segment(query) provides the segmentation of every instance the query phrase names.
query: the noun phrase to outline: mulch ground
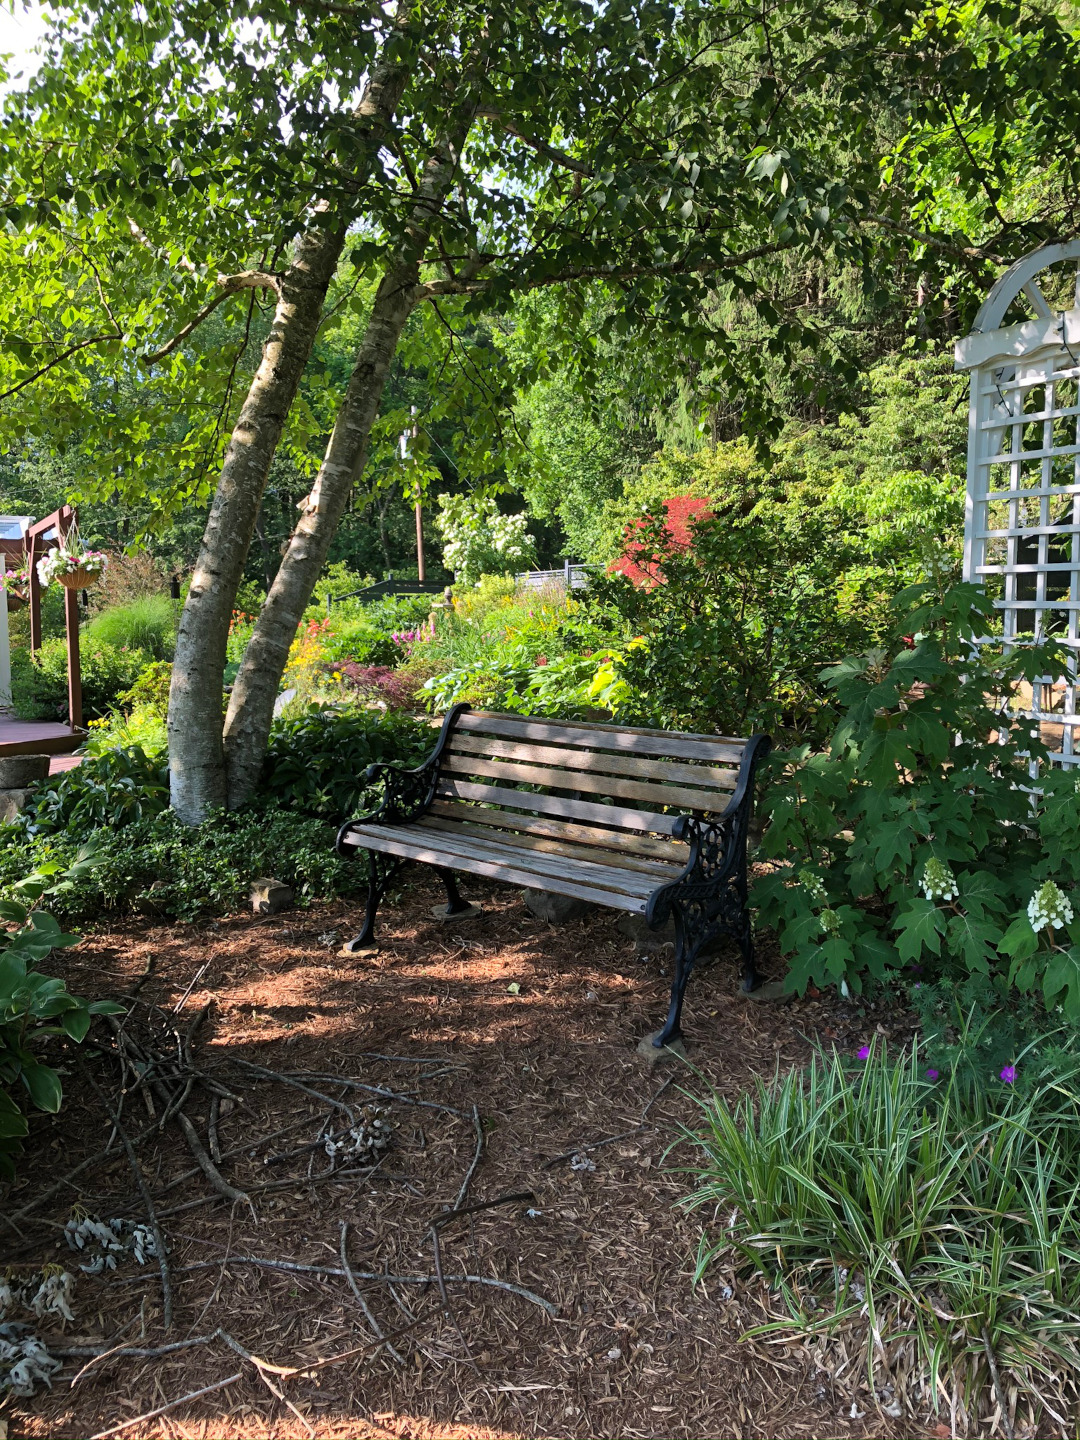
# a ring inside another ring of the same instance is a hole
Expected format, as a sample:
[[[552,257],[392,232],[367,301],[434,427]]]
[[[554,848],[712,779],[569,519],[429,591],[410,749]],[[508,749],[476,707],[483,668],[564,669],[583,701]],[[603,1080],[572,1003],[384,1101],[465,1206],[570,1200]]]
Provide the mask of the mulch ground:
[[[709,1212],[680,1209],[691,1147],[670,1148],[709,1086],[728,1098],[806,1056],[815,1036],[849,1050],[903,1019],[812,999],[767,1006],[737,998],[735,961],[721,959],[692,981],[684,1022],[693,1070],[669,1063],[651,1071],[635,1051],[638,1039],[661,1022],[670,958],[639,959],[610,912],[555,928],[532,918],[515,891],[491,885],[481,918],[440,925],[428,916],[442,892],[418,881],[382,912],[378,954],[346,958],[337,948],[357,927],[357,908],[343,903],[187,925],[132,920],[91,934],[61,961],[70,989],[87,996],[130,995],[125,1028],[148,1043],[208,1011],[191,1036],[192,1061],[244,1102],[221,1101],[217,1124],[222,1174],[252,1200],[232,1205],[212,1190],[174,1122],[138,1148],[143,1175],[168,1242],[174,1324],[164,1333],[161,1278],[155,1260],[77,1279],[75,1323],[49,1333],[50,1346],[70,1352],[50,1391],[0,1407],[11,1436],[330,1437],[679,1436],[802,1437],[926,1434],[913,1420],[888,1420],[854,1373],[836,1383],[802,1346],[773,1338],[740,1339],[767,1316],[760,1285],[720,1263],[694,1288],[694,1257]],[[36,1120],[18,1181],[0,1192],[0,1214],[19,1217],[0,1243],[14,1275],[53,1261],[77,1268],[60,1230],[74,1206],[103,1219],[147,1216],[122,1146],[85,1168],[35,1211],[18,1214],[104,1146],[112,1128],[104,1105],[121,1091],[117,1056],[88,1042],[81,1057],[68,1053],[63,1112]],[[376,1103],[393,1126],[393,1143],[372,1170],[326,1154],[324,1136],[374,1116]],[[120,1120],[132,1135],[161,1115],[143,1093],[128,1096]],[[205,1145],[210,1097],[196,1084],[183,1106]],[[328,1077],[289,1084],[239,1067],[236,1057],[277,1072]],[[438,1226],[438,1256],[431,1225],[442,1210],[499,1201]],[[123,1353],[201,1337],[206,1342],[151,1358]],[[374,1324],[393,1339],[397,1356],[371,1348]],[[396,1100],[337,1084],[333,1076],[394,1092]],[[257,1367],[216,1331],[273,1368]],[[343,1227],[354,1288],[341,1262]],[[317,1268],[274,1270],[253,1260]],[[236,1376],[200,1398],[172,1402]]]

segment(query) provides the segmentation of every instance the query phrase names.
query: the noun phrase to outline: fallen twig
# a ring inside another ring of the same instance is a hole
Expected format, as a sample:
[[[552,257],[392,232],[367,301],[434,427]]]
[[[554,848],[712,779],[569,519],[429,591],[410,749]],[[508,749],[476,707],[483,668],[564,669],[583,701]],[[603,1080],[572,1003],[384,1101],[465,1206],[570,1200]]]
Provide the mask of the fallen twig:
[[[355,1111],[345,1102],[314,1089],[297,1079],[252,1063],[235,1056],[229,1056],[231,1062],[248,1070],[297,1089],[308,1095],[318,1099],[336,1109],[343,1111],[349,1117],[351,1125],[356,1123]]]
[[[463,1181],[453,1208],[457,1209],[461,1207],[466,1197],[470,1183],[482,1157],[484,1145],[484,1136],[483,1127],[477,1106],[473,1104],[472,1116],[476,1137],[476,1149],[471,1163]]]
[[[107,1440],[111,1437],[142,1423],[156,1418],[181,1405],[222,1389],[242,1379],[241,1371],[223,1380],[189,1393],[152,1410],[91,1436],[89,1440]]]
[[[216,1332],[208,1335],[199,1336],[157,1347],[130,1347],[122,1344],[94,1351],[90,1358],[69,1382],[73,1389],[83,1376],[99,1363],[118,1355],[135,1358],[158,1358],[183,1350],[210,1344],[216,1337]],[[90,1353],[87,1347],[58,1348],[50,1344],[49,1349],[53,1355],[78,1357]]]
[[[260,1268],[332,1278],[346,1278],[344,1270],[337,1267],[307,1265],[300,1263],[253,1256],[241,1256],[233,1255],[224,1260],[193,1262],[179,1268],[175,1273],[187,1273],[208,1268],[225,1268],[234,1264],[249,1264]],[[558,1306],[524,1287],[493,1277],[465,1274],[443,1275],[447,1283],[469,1283],[502,1290],[518,1296],[538,1306],[551,1316],[558,1315]],[[438,1284],[435,1275],[402,1276],[383,1272],[367,1272],[353,1270],[356,1280],[401,1285],[427,1285]],[[135,1276],[113,1281],[114,1286],[137,1283],[146,1277]]]
[[[222,1157],[218,1132],[218,1124],[220,1109],[221,1097],[215,1093],[211,1099],[207,1127],[209,1149],[212,1160],[219,1166],[222,1162]]]
[[[429,1232],[431,1238],[436,1278],[443,1304],[443,1312],[450,1320],[465,1352],[466,1357],[471,1367],[478,1371],[474,1357],[450,1303],[442,1270],[440,1241],[438,1228],[433,1224]]]
[[[634,1128],[600,1140],[576,1146],[544,1162],[541,1168],[546,1170],[563,1161],[571,1159],[575,1156],[639,1134],[647,1126],[640,1124]]]
[[[224,1330],[218,1330],[218,1334],[223,1341],[238,1354],[253,1365],[260,1379],[274,1397],[286,1405],[290,1410],[303,1424],[312,1440],[315,1435],[315,1430],[295,1405],[271,1379],[269,1373],[284,1374],[282,1367],[277,1367],[248,1351]]]
[[[424,1100],[405,1094],[349,1078],[327,1073],[313,1073],[299,1072],[309,1079],[324,1082],[332,1082],[348,1088],[357,1089],[408,1104],[424,1108],[429,1108],[467,1118],[470,1112],[443,1103]],[[267,1075],[276,1078],[284,1078],[280,1072],[266,1071]],[[248,1064],[251,1062],[238,1062]]]
[[[508,1194],[486,1201],[476,1203],[466,1206],[457,1206],[442,1212],[433,1219],[432,1225],[440,1228],[454,1219],[506,1204],[537,1199],[532,1190]]]
[[[382,1341],[386,1338],[359,1288],[354,1274],[347,1257],[347,1243],[348,1221],[341,1221],[339,1253],[347,1280],[362,1311],[376,1337]],[[404,1358],[388,1340],[387,1349],[393,1359],[399,1363],[404,1363]]]
[[[248,1205],[257,1224],[257,1214],[248,1195],[229,1184],[219,1172],[203,1146],[191,1122],[183,1111],[178,1111],[175,1117],[179,1123],[194,1157],[209,1182],[218,1193],[233,1203],[244,1203]]]
[[[98,1096],[111,1120],[123,1145],[146,1211],[154,1241],[159,1266],[163,1295],[163,1324],[166,1331],[171,1328],[173,1315],[173,1299],[166,1246],[156,1210],[130,1138],[120,1121],[118,1111],[114,1111],[104,1093],[80,1057],[79,1062],[80,1071]]]

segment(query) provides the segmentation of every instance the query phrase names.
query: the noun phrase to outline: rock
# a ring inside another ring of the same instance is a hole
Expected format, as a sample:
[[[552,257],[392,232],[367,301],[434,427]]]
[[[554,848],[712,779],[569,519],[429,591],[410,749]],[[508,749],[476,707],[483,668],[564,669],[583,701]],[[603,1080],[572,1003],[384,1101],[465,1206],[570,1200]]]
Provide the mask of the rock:
[[[31,786],[49,775],[50,756],[46,755],[36,755],[26,754],[0,758],[0,790],[20,789]]]
[[[275,914],[291,905],[294,899],[294,892],[292,888],[274,878],[262,877],[252,880],[250,890],[252,909],[255,914]]]
[[[527,907],[534,916],[550,924],[564,924],[592,913],[596,907],[586,901],[579,899],[541,890],[525,889],[520,892],[523,900]]]
[[[18,815],[26,806],[32,796],[33,792],[30,788],[14,788],[0,791],[0,824],[8,824],[15,820]]]
[[[686,1048],[682,1038],[678,1038],[665,1047],[656,1047],[654,1042],[660,1030],[644,1036],[637,1045],[637,1054],[647,1061],[650,1070],[661,1064],[686,1059]]]
[[[619,932],[634,942],[636,955],[643,958],[673,954],[675,945],[675,927],[672,919],[665,926],[658,930],[651,929],[641,915],[622,914],[616,923]],[[701,951],[699,959],[703,960],[710,959],[719,953],[726,942],[723,936],[714,943]]]
[[[635,954],[639,956],[654,956],[663,952],[666,948],[673,951],[675,940],[675,929],[673,921],[669,920],[666,926],[659,930],[652,930],[641,915],[621,914],[616,923],[616,927],[620,933],[633,941],[635,946]]]
[[[441,922],[448,923],[467,920],[478,917],[483,914],[482,906],[469,902],[467,908],[451,913],[447,904],[434,905],[429,909],[433,918]]]
[[[739,990],[745,999],[761,1004],[790,1002],[795,998],[793,993],[786,990],[784,980],[766,981],[751,991]]]

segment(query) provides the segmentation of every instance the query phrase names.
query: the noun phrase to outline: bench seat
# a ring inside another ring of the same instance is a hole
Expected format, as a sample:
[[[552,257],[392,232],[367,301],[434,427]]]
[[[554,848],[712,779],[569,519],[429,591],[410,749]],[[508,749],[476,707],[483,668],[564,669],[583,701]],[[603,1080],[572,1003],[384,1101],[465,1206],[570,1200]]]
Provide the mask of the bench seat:
[[[433,755],[415,770],[389,765],[370,766],[364,780],[384,783],[384,799],[376,814],[346,822],[338,834],[338,853],[369,853],[369,896],[364,930],[347,948],[358,949],[372,942],[377,908],[394,872],[407,861],[432,865],[445,881],[449,914],[469,908],[458,893],[455,870],[563,895],[641,916],[657,930],[674,918],[676,937],[675,977],[667,1022],[654,1041],[659,1047],[677,1038],[685,984],[700,953],[726,934],[743,949],[745,988],[756,984],[746,893],[746,836],[756,763],[768,749],[768,737],[733,738],[475,712],[460,705],[447,714]]]

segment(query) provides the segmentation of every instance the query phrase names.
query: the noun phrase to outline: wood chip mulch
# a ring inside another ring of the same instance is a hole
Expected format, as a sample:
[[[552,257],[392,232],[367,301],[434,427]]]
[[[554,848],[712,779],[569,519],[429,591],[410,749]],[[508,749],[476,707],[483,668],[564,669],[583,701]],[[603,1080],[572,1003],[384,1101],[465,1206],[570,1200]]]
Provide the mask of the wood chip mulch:
[[[444,924],[429,917],[442,892],[418,880],[381,914],[378,954],[344,957],[338,947],[359,927],[356,906],[344,903],[187,925],[136,920],[99,928],[56,964],[75,994],[129,996],[125,1029],[149,1043],[205,1014],[190,1036],[194,1062],[244,1103],[219,1100],[216,1125],[222,1175],[251,1200],[231,1205],[208,1185],[175,1122],[137,1148],[142,1172],[169,1247],[174,1324],[165,1334],[158,1262],[127,1260],[100,1276],[78,1275],[74,1324],[38,1326],[52,1349],[69,1351],[51,1389],[0,1407],[13,1436],[321,1437],[704,1436],[747,1437],[902,1436],[930,1433],[916,1419],[888,1420],[856,1375],[835,1382],[799,1343],[741,1336],[768,1316],[758,1283],[719,1265],[694,1289],[692,1266],[706,1213],[679,1209],[689,1148],[672,1146],[710,1085],[729,1098],[807,1056],[814,1037],[850,1050],[905,1018],[812,999],[763,1006],[737,997],[735,958],[722,958],[692,980],[684,1020],[692,1069],[672,1061],[651,1070],[635,1051],[638,1039],[661,1023],[671,955],[640,959],[609,911],[556,928],[534,919],[513,889],[473,883],[483,916]],[[16,1183],[0,1190],[0,1214],[12,1218],[107,1144],[121,1074],[100,1022],[78,1057],[66,1050],[65,1103],[58,1117],[37,1117]],[[0,1233],[0,1265],[19,1275],[52,1261],[79,1272],[61,1231],[72,1213],[145,1222],[146,1212],[121,1143]],[[380,1116],[392,1124],[392,1143],[373,1168],[326,1155],[325,1137]],[[127,1097],[120,1121],[131,1134],[161,1117],[143,1092]],[[196,1084],[183,1108],[206,1145],[210,1096]],[[151,1358],[122,1353],[203,1337],[202,1343]],[[440,1211],[501,1201],[434,1227]],[[396,1100],[336,1084],[335,1076],[394,1092]],[[293,1085],[239,1066],[237,1058],[293,1078]],[[395,1345],[372,1351],[376,1325]],[[341,1263],[343,1228],[355,1290]],[[253,1261],[316,1267],[316,1271],[268,1268]]]

